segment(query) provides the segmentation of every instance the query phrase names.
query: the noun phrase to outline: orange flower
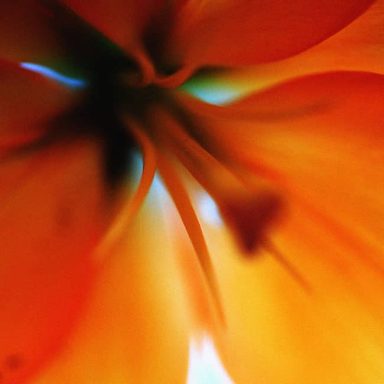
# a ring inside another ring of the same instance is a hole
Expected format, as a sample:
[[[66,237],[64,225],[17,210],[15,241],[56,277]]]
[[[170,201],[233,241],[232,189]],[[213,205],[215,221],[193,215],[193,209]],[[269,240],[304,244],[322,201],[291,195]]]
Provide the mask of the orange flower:
[[[189,338],[193,332],[208,331],[215,336],[229,371],[236,383],[376,383],[382,381],[382,316],[380,292],[383,286],[381,193],[383,189],[381,162],[383,156],[381,104],[384,95],[382,22],[384,2],[371,0],[269,1],[198,0],[148,1],[13,0],[0,4],[0,71],[1,83],[0,170],[2,199],[0,237],[2,255],[1,282],[0,381],[5,384],[29,382],[42,383],[179,383],[186,382]],[[229,233],[199,221],[194,195],[202,188],[214,199]],[[152,195],[136,217],[158,171],[173,201],[162,201],[167,208],[166,221],[159,210],[159,201]],[[210,89],[224,85],[237,98],[218,107],[191,96],[206,91],[206,83]],[[137,183],[134,163],[138,149],[142,154],[143,170]]]

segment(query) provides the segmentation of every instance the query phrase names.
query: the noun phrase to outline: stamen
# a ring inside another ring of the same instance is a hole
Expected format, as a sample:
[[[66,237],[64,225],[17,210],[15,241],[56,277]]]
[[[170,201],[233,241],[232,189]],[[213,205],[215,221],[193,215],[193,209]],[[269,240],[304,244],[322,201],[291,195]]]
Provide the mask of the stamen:
[[[156,112],[156,116],[160,116],[163,122],[162,127],[163,132],[159,132],[159,138],[166,142],[166,145],[172,146],[172,150],[181,162],[207,191],[213,196],[217,196],[217,193],[222,190],[225,184],[233,185],[238,183],[234,176],[230,175],[230,172],[214,157],[203,148],[189,135],[185,131],[174,118],[163,112],[159,108]],[[223,173],[226,174],[225,181],[223,184]],[[230,183],[226,183],[230,177]],[[213,173],[216,177],[211,177]],[[166,134],[163,133],[165,129]]]
[[[290,261],[286,257],[272,242],[268,241],[263,241],[263,247],[288,273],[298,284],[308,292],[310,293],[314,290],[310,284]]]
[[[275,222],[281,212],[282,204],[280,196],[274,191],[270,185],[260,180],[256,187],[239,178],[240,172],[234,174],[232,170],[218,160],[201,146],[182,129],[177,121],[167,114],[162,113],[162,131],[166,130],[166,135],[158,133],[159,138],[166,142],[166,145],[170,146],[181,162],[204,188],[215,200],[226,223],[233,233],[244,254],[251,255],[259,248],[266,237],[268,231]],[[157,111],[159,117],[162,111]]]
[[[142,205],[144,200],[148,193],[153,181],[156,169],[156,158],[154,149],[152,144],[148,138],[133,120],[126,118],[125,122],[127,127],[139,144],[141,148],[143,157],[143,169],[139,184],[131,199],[126,204],[122,209],[120,213],[106,235],[96,252],[96,258],[100,260],[104,259],[106,255],[110,253],[122,237],[134,217]]]
[[[153,65],[148,57],[145,53],[143,48],[138,48],[131,52],[131,53],[134,58],[137,62],[140,68],[141,72],[141,78],[138,83],[137,85],[140,86],[145,86],[151,83],[155,77],[155,70]]]
[[[154,80],[154,84],[155,84],[161,87],[168,88],[174,88],[178,87],[184,83],[191,76],[195,70],[195,68],[193,67],[184,66],[183,68],[177,71],[170,75],[157,76]]]
[[[212,263],[200,224],[188,195],[176,172],[166,158],[158,152],[158,168],[161,176],[173,200],[183,222],[197,256],[208,286],[220,321],[225,325],[225,319],[223,311],[217,282]]]

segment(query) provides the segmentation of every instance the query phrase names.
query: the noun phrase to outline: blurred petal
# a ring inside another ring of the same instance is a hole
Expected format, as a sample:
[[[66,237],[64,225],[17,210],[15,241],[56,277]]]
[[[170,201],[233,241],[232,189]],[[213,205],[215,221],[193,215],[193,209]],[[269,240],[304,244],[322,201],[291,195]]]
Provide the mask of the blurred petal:
[[[244,383],[256,382],[281,384],[330,382],[341,384],[354,383],[363,384],[380,382],[384,376],[382,365],[384,356],[382,326],[384,316],[382,292],[384,288],[382,235],[384,230],[383,213],[383,157],[384,153],[382,103],[384,95],[384,76],[366,73],[332,73],[298,79],[235,103],[227,108],[208,107],[194,109],[200,117],[207,143],[216,136],[215,146],[225,161],[241,163],[258,177],[268,179],[280,188],[286,207],[283,218],[269,232],[269,240],[277,251],[309,282],[311,289],[309,295],[276,263],[272,249],[260,249],[254,266],[234,259],[235,249],[213,229],[207,240],[211,249],[221,257],[216,264],[228,317],[227,364],[235,382]]]
[[[384,96],[384,78],[380,75],[365,73],[350,73],[346,72],[313,76],[292,81],[234,103],[226,107],[203,106],[205,110],[196,106],[195,113],[206,115],[214,113],[217,119],[206,125],[204,134],[209,138],[219,137],[220,141],[215,140],[219,149],[231,159],[235,159],[261,176],[269,179],[290,193],[298,194],[314,205],[316,209],[329,215],[358,234],[358,238],[378,246],[381,232],[383,228],[381,205],[381,193],[384,187],[381,167],[377,166],[382,161],[383,151],[383,140],[381,103]]]
[[[353,285],[359,282],[371,286],[370,298],[375,300],[377,306],[382,306],[382,297],[376,293],[383,290],[382,278],[361,263],[348,262],[350,247],[341,245],[328,231],[320,230],[317,221],[308,220],[307,215],[296,210],[294,215],[290,216],[288,225],[274,233],[273,240],[284,253],[309,280],[313,288],[312,295],[300,288],[267,252],[261,252],[253,264],[234,257],[236,251],[231,243],[216,230],[205,229],[213,254],[221,254],[216,264],[227,314],[226,351],[226,365],[236,383],[295,384],[305,384],[309,382],[316,384],[330,383],[347,384],[352,382],[358,384],[374,384],[381,381],[384,375],[382,364],[384,358],[382,328],[382,318],[370,311],[366,301],[369,296],[357,296]],[[335,268],[328,256],[343,260],[344,268]]]
[[[0,371],[3,383],[20,383],[44,363],[50,360],[65,341],[83,306],[98,267],[90,256],[112,216],[113,206],[103,181],[101,151],[98,144],[83,140],[78,140],[49,146],[44,149],[4,159],[0,163],[1,195],[0,220],[1,255],[0,282],[0,304],[1,308],[0,327]]]
[[[66,109],[74,99],[74,93],[62,86],[35,73],[25,70],[14,64],[0,61],[0,107],[1,111],[0,122],[0,154],[5,150],[25,144],[37,139],[45,133],[50,128],[49,124],[51,120]]]
[[[234,88],[238,91],[247,92],[254,91],[288,79],[313,73],[331,71],[348,70],[384,73],[384,0],[378,0],[366,12],[341,31],[320,44],[294,57],[278,62],[259,65],[257,67],[219,74],[215,81],[225,89]],[[211,76],[210,81],[214,81]]]
[[[177,19],[177,24],[171,36],[171,52],[176,61],[195,66],[208,65],[234,66],[239,65],[250,65],[282,59],[298,53],[314,45],[327,38],[348,24],[366,10],[372,0],[337,1],[304,1],[298,0],[286,2],[278,1],[241,1],[225,0],[214,2],[196,0],[186,1]]]
[[[232,228],[242,249],[246,252],[252,253],[258,246],[269,226],[276,218],[281,206],[280,197],[276,195],[269,185],[258,184],[256,188],[247,188],[241,180],[240,176],[233,169],[229,169],[208,152],[183,129],[176,120],[159,111],[156,115],[158,121],[162,121],[160,134],[166,137],[163,141],[167,141],[167,148],[177,156],[179,160],[193,176],[215,200],[227,225]],[[178,186],[175,190],[180,191],[182,187]]]
[[[135,0],[100,0],[89,2],[78,0],[62,0],[61,2],[66,5],[95,28],[121,47],[128,49],[136,48],[140,44],[141,34],[152,18],[163,6],[161,1],[157,0],[153,0],[142,2]]]
[[[40,0],[5,0],[0,3],[0,59],[7,59],[19,62],[23,61],[36,62],[48,62],[60,56],[61,48],[56,39],[52,25],[50,23],[50,14]]]
[[[69,340],[67,348],[44,374],[36,380],[34,384],[63,384],[70,383],[83,384],[106,383],[116,384],[125,383],[182,383],[186,381],[188,358],[189,322],[183,296],[184,292],[175,261],[175,253],[170,244],[170,238],[164,228],[164,219],[158,209],[158,201],[152,197],[131,228],[126,231],[126,235],[117,252],[109,259],[94,290],[90,304],[73,338]]]

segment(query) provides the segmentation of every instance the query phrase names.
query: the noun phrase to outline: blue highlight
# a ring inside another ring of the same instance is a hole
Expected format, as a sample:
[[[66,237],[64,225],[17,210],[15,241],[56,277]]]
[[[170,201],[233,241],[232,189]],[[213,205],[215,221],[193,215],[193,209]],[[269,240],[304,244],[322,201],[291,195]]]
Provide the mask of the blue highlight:
[[[83,79],[73,78],[62,74],[51,68],[47,67],[43,65],[33,63],[23,62],[19,66],[30,71],[35,72],[64,85],[70,88],[79,89],[85,88],[87,86],[87,82]]]
[[[183,89],[192,95],[208,103],[218,105],[222,105],[232,101],[238,97],[238,93],[230,88],[220,87],[215,87],[199,84],[187,83],[182,86]],[[37,73],[73,89],[84,89],[88,84],[86,80],[67,76],[49,67],[40,64],[25,62],[20,63],[21,68]],[[197,199],[197,209],[202,219],[207,223],[214,226],[221,226],[223,222],[219,209],[214,200],[206,193],[200,193]],[[168,196],[167,191],[160,177],[156,174],[152,185],[151,192],[155,192],[161,198]],[[134,157],[134,179],[139,182],[142,170],[142,158],[138,152]]]
[[[199,213],[203,220],[209,224],[217,227],[223,225],[223,221],[218,207],[216,203],[207,193],[201,192],[198,197],[198,209]]]
[[[214,105],[223,105],[232,101],[239,97],[238,92],[228,87],[221,85],[206,84],[203,82],[190,82],[183,85],[181,88],[201,100]],[[37,73],[73,89],[84,89],[88,84],[86,80],[65,75],[52,68],[39,64],[27,62],[19,63],[21,68]]]

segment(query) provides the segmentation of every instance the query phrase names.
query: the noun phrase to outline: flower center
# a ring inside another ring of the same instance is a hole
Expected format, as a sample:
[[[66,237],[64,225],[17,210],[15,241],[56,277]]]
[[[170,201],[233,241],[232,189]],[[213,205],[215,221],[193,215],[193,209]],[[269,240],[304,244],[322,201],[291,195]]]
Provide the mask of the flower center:
[[[244,253],[253,254],[260,248],[274,250],[268,240],[269,230],[279,218],[283,204],[280,194],[265,180],[255,180],[229,155],[220,146],[220,141],[207,134],[213,111],[220,114],[219,109],[212,108],[207,115],[195,113],[190,100],[168,88],[177,88],[191,76],[196,68],[175,66],[176,61],[164,54],[170,32],[168,26],[172,16],[165,4],[161,13],[148,23],[149,27],[138,37],[138,42],[125,51],[70,10],[56,2],[49,2],[54,29],[65,53],[65,64],[79,71],[87,86],[80,90],[78,103],[52,123],[53,131],[69,136],[81,134],[97,139],[104,151],[104,162],[106,182],[113,190],[119,190],[118,186],[130,177],[130,159],[138,149],[143,154],[144,164],[142,176],[136,192],[102,245],[101,249],[108,248],[144,199],[157,169],[162,178],[179,212],[207,281],[220,318],[224,318],[212,263],[200,224],[180,174],[183,168],[189,172],[216,202],[226,224],[231,230]],[[302,283],[301,279],[278,252],[276,258],[284,261],[285,267]]]

